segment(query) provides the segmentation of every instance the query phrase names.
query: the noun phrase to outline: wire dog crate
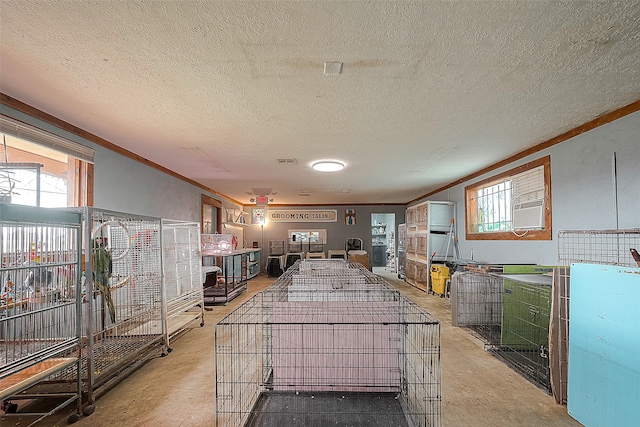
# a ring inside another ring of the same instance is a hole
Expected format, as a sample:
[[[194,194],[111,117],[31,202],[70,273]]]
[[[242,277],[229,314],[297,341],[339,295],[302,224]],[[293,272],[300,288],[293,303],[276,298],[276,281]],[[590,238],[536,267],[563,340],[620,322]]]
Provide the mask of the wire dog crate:
[[[253,297],[219,322],[215,329],[217,426],[438,426],[442,425],[441,410],[440,332],[439,322],[380,279],[351,284],[346,288],[334,289],[330,285],[311,290],[312,282],[304,282],[306,288],[300,293],[295,292],[294,276],[319,271],[299,262],[294,266],[295,274],[289,270],[270,287]],[[325,277],[329,282],[333,277],[326,272],[305,277],[316,280]]]
[[[551,305],[551,277],[540,274],[511,274],[501,275],[490,273],[456,273],[452,282],[452,325],[465,327],[484,342],[487,351],[499,358],[530,381],[549,392],[551,388],[549,368],[549,328]]]
[[[2,283],[0,306],[0,398],[6,418],[12,416],[35,418],[31,425],[73,403],[77,405],[77,412],[69,417],[69,422],[76,422],[82,412],[82,387],[79,373],[81,369],[81,309],[82,297],[80,291],[81,251],[81,215],[76,212],[67,212],[24,206],[0,204],[0,276]],[[94,411],[92,405],[85,410],[87,415]],[[24,401],[19,407],[14,401]],[[38,407],[34,400],[43,401]]]
[[[164,336],[162,313],[161,219],[93,208],[84,208],[84,226],[83,246],[85,255],[85,298],[84,313],[86,326],[85,337],[87,341],[87,363],[83,378],[87,385],[88,400],[92,402],[125,374],[130,373],[149,359],[154,349],[162,344]]]
[[[503,302],[503,288],[502,280],[499,276],[466,272],[459,272],[452,276],[451,290],[452,312],[452,325],[466,328],[477,336],[493,345],[499,344],[501,330]]]
[[[569,328],[570,272],[570,264],[575,263],[588,263],[614,265],[630,267],[640,266],[634,258],[630,250],[635,249],[640,252],[640,229],[622,229],[618,230],[563,230],[558,233],[558,265],[563,267],[555,271],[553,296],[550,338],[550,346],[557,351],[552,352],[551,365],[551,376],[554,397],[558,403],[567,404]]]
[[[166,351],[171,353],[170,339],[184,330],[199,320],[200,326],[204,326],[203,275],[199,223],[167,220],[162,220],[162,269],[163,295],[164,301],[162,318],[164,322],[163,327]]]

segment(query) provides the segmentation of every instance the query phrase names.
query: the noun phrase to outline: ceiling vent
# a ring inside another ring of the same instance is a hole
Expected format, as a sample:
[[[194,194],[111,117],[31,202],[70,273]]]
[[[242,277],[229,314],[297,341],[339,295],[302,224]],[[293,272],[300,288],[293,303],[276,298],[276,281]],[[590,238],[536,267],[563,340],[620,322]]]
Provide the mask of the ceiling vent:
[[[297,164],[297,160],[294,158],[281,158],[277,159],[278,163],[282,165],[293,165]]]
[[[334,75],[338,75],[342,73],[343,62],[325,62],[324,65],[324,74],[325,76]]]

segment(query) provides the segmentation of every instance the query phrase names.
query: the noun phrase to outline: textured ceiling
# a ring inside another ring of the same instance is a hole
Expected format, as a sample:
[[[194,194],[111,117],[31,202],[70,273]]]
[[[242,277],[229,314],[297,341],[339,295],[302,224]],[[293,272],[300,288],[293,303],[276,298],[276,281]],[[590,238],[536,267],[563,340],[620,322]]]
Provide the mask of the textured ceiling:
[[[1,40],[0,91],[241,202],[248,203],[254,189],[272,189],[274,204],[406,203],[441,186],[565,132],[600,115],[640,99],[640,5],[638,1],[375,1],[70,1],[0,0]],[[323,158],[343,160],[348,166],[341,172],[329,175],[311,170],[310,163]],[[344,62],[342,75],[323,76],[324,61]],[[279,164],[278,159],[297,159],[294,165]]]

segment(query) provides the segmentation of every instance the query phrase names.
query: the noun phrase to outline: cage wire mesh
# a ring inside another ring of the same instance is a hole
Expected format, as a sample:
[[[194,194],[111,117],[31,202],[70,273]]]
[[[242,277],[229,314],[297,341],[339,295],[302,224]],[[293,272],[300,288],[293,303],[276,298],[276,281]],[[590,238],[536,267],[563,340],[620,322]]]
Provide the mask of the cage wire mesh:
[[[49,414],[75,401],[79,404],[82,391],[79,381],[79,369],[81,298],[80,292],[81,250],[80,244],[81,218],[80,214],[20,206],[0,205],[0,276],[1,280],[0,309],[0,401],[12,399],[24,399],[22,392],[26,390],[33,394],[34,386],[38,386],[38,398],[53,395],[58,399],[67,399]],[[64,372],[67,380],[59,380],[54,377],[60,372]],[[21,375],[21,382],[17,383],[10,378],[15,374]],[[4,409],[11,408],[5,401]],[[39,414],[38,420],[47,415]]]
[[[549,327],[551,307],[551,277],[540,274],[501,275],[490,273],[469,273],[456,273],[452,296],[452,303],[455,307],[452,311],[454,325],[464,327],[484,342],[486,350],[503,361],[530,381],[549,392],[551,391],[549,367]]]
[[[552,308],[553,323],[558,325],[554,329],[551,343],[556,349],[557,356],[552,361],[556,367],[552,372],[554,386],[554,396],[557,402],[567,404],[568,357],[569,323],[570,278],[570,264],[575,263],[587,263],[613,265],[632,267],[640,266],[634,258],[631,249],[640,250],[640,229],[602,230],[563,230],[558,233],[558,265],[562,266],[555,273],[553,307]]]
[[[538,274],[503,275],[503,309],[500,346],[491,346],[489,350],[531,381],[551,393],[549,366],[549,328],[551,308],[551,292],[552,280],[550,276]]]
[[[90,256],[85,257],[85,296],[84,314],[88,319],[85,333],[89,343],[86,379],[88,385],[90,402],[94,399],[94,393],[105,391],[104,385],[118,373],[135,368],[137,362],[144,362],[151,354],[150,349],[163,340],[161,262],[160,219],[93,208],[84,208],[84,249]]]
[[[466,272],[453,274],[452,281],[451,297],[452,303],[452,322],[453,326],[465,327],[470,332],[492,345],[499,344],[500,340],[503,302],[502,296],[503,292],[502,279],[496,275],[482,274]]]
[[[200,325],[204,326],[203,274],[199,223],[175,221],[171,220],[162,220],[162,262],[163,302],[164,338],[166,347],[170,352],[170,337],[182,331],[190,324],[200,319]]]
[[[440,323],[380,278],[375,279],[350,263],[328,263],[309,260],[297,263],[266,290],[257,294],[220,321],[215,327],[217,426],[377,426],[441,426]],[[333,287],[335,278],[363,279],[338,289]],[[294,291],[301,283],[305,286],[301,292]],[[359,275],[352,276],[348,270],[358,271]]]
[[[633,248],[640,251],[640,229],[629,229],[625,230],[567,230],[558,232],[558,247],[559,265],[568,266],[572,263],[590,263],[616,265],[632,267],[636,268],[637,264],[629,250]]]

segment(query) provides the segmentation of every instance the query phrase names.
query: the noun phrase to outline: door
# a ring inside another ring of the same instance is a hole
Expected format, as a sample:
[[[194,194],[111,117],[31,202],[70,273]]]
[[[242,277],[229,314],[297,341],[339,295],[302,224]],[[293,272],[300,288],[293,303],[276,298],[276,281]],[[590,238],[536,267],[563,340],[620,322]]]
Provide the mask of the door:
[[[372,267],[384,268],[389,269],[394,272],[396,271],[396,234],[395,213],[375,213],[371,215],[371,240],[372,252],[371,257],[372,263]]]

